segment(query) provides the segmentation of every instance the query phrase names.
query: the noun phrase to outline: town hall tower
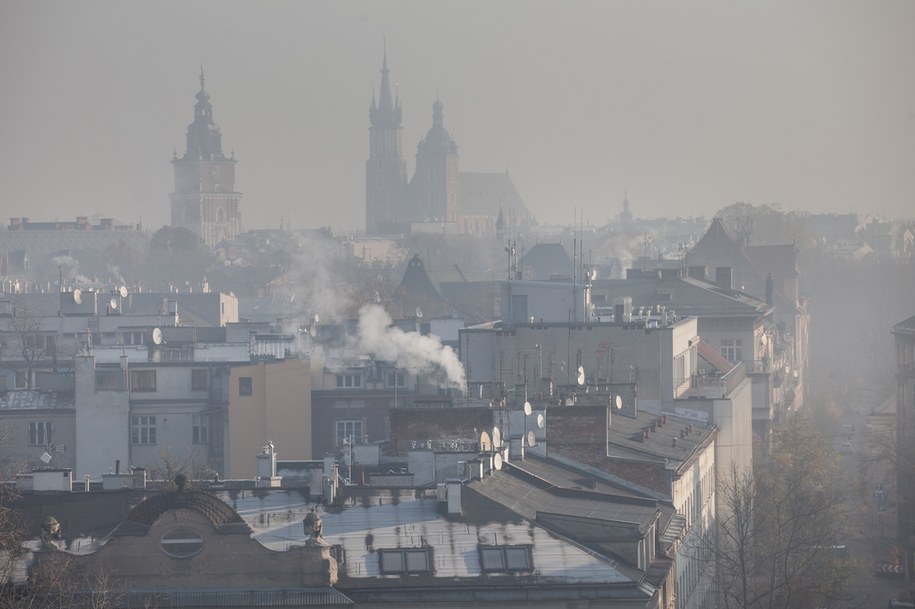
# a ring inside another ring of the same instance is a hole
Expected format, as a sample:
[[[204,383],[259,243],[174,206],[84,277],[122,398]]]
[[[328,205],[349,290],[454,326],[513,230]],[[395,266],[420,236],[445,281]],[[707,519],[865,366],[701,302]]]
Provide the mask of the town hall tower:
[[[185,154],[179,158],[176,152],[173,159],[175,186],[171,197],[171,226],[185,228],[199,235],[208,246],[214,246],[224,240],[232,239],[241,232],[240,207],[241,193],[235,191],[235,161],[234,152],[229,159],[223,154],[220,129],[214,121],[210,96],[205,87],[206,78],[202,68],[200,75],[200,90],[196,96],[194,121],[189,125],[186,136],[187,146]]]

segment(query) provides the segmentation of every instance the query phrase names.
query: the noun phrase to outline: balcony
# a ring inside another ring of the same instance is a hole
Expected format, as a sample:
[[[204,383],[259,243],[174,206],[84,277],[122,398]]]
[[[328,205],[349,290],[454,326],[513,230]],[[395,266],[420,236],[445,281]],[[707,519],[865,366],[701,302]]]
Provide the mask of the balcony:
[[[681,388],[676,397],[681,399],[698,398],[717,399],[727,398],[748,376],[744,362],[738,362],[728,373],[721,375],[717,374],[695,375],[689,378],[674,379],[676,387]]]

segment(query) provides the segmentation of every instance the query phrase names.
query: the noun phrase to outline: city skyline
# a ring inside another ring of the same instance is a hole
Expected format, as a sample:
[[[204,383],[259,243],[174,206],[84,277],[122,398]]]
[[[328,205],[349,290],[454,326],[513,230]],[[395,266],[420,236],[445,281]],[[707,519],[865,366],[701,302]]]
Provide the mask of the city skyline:
[[[646,6],[636,3],[420,3],[240,2],[156,3],[6,3],[0,10],[0,71],[7,93],[0,105],[0,179],[5,186],[2,215],[45,220],[99,214],[154,230],[168,222],[172,151],[183,152],[202,63],[225,151],[235,151],[244,228],[330,226],[345,231],[363,229],[369,105],[377,87],[385,38],[391,75],[403,106],[404,154],[411,171],[417,142],[432,124],[432,102],[442,100],[445,124],[460,149],[462,171],[509,172],[524,201],[541,224],[569,224],[573,207],[585,223],[602,225],[620,213],[625,189],[636,216],[707,216],[736,201],[776,205],[786,211],[879,213],[895,217],[911,215],[915,184],[915,86],[906,61],[915,54],[915,6],[898,1],[869,6],[854,2],[773,3],[758,8],[708,0],[691,6]]]

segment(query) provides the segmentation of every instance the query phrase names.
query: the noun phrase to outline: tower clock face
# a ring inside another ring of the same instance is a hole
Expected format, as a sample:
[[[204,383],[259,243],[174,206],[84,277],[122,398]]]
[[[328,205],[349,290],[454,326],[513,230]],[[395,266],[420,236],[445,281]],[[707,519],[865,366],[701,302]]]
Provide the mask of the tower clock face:
[[[220,176],[220,166],[218,165],[214,165],[210,170],[210,175],[212,179],[217,180]]]

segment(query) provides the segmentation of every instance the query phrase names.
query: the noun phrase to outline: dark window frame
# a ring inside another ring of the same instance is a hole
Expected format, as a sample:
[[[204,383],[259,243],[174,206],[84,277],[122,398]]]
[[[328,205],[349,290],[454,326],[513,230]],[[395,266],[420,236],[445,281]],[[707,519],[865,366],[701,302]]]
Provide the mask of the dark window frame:
[[[433,560],[431,548],[393,548],[378,550],[379,569],[382,575],[415,575],[432,573]],[[416,566],[416,560],[421,558],[423,562],[422,566]]]
[[[532,545],[478,545],[481,570],[487,573],[505,573],[528,572],[533,570]],[[524,566],[516,565],[517,558],[521,556],[524,558]],[[488,565],[486,564],[494,558],[498,559],[498,566]]]

